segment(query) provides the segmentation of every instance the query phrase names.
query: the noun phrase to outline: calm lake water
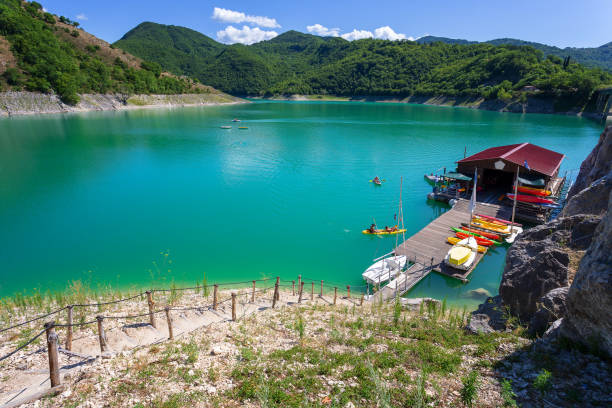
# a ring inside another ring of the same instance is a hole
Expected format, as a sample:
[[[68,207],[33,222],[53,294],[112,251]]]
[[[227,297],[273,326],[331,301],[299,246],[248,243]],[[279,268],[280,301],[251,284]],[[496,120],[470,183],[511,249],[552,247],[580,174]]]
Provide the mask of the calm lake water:
[[[443,166],[451,169],[467,147],[468,155],[490,146],[529,142],[567,154],[562,170],[577,168],[596,143],[601,127],[584,118],[547,115],[521,115],[462,109],[400,104],[313,102],[257,102],[245,105],[21,117],[0,121],[0,296],[34,288],[55,290],[64,288],[71,280],[122,287],[151,285],[152,280],[191,284],[206,274],[209,283],[248,280],[263,277],[322,279],[343,284],[362,285],[361,272],[377,257],[391,251],[396,239],[364,236],[361,232],[374,218],[379,225],[393,225],[398,206],[400,176],[404,179],[403,206],[408,234],[415,233],[448,207],[425,200],[430,188],[422,176]],[[466,286],[433,273],[410,292],[410,296],[431,296],[474,307],[481,299],[470,296],[471,290],[482,288],[496,295],[503,268],[505,249],[498,248],[481,262]],[[381,188],[368,182],[375,174],[387,180]],[[248,130],[239,130],[231,118],[240,118]],[[219,129],[223,125],[234,125],[230,130]]]

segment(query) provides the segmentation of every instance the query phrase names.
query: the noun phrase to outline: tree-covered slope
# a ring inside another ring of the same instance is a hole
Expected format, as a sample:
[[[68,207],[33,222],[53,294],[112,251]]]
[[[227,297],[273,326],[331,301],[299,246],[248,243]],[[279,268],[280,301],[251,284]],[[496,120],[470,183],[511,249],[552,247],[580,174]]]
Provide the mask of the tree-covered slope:
[[[537,87],[542,95],[551,95],[557,97],[571,96],[574,106],[584,105],[594,89],[603,84],[612,84],[612,75],[600,69],[587,68],[573,61],[566,62],[555,56],[547,56],[530,46],[459,43],[449,44],[438,40],[430,42],[394,41],[367,39],[349,42],[341,38],[322,37],[290,31],[270,40],[248,46],[220,44],[202,34],[186,28],[149,23],[143,23],[128,33],[115,45],[143,58],[157,62],[173,73],[191,75],[224,91],[236,94],[257,95],[286,94],[320,94],[403,97],[413,95],[465,96],[504,99],[522,98],[523,87],[529,85]]]
[[[101,93],[118,92],[128,94],[173,94],[187,92],[213,92],[211,88],[202,86],[190,80],[163,73],[160,65],[153,62],[146,62],[118,49],[78,28],[78,24],[64,17],[58,17],[44,11],[40,3],[34,2],[23,2],[19,0],[0,0],[0,39],[3,46],[0,55],[0,90],[27,90],[47,93],[56,92],[65,103],[74,104],[79,101],[78,93]],[[162,47],[167,52],[172,53],[171,47]]]
[[[562,58],[569,57],[580,63],[589,67],[599,67],[612,72],[612,41],[599,47],[588,48],[581,48],[571,47],[561,48],[540,43],[510,38],[501,38],[488,41],[485,43],[496,45],[507,45],[530,46],[543,52],[545,56],[552,55]],[[477,44],[477,41],[470,41],[462,39],[456,39],[444,37],[427,36],[416,39],[416,42],[424,44],[424,43],[441,42],[451,44]]]

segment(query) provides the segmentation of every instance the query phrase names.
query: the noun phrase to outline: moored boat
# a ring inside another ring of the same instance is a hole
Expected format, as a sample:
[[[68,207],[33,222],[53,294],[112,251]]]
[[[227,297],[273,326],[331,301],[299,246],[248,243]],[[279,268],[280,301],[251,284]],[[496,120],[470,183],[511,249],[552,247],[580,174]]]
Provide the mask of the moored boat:
[[[445,264],[453,268],[463,270],[468,270],[474,263],[476,256],[478,247],[476,239],[473,237],[468,237],[460,241],[451,248],[444,259]]]
[[[221,129],[230,129],[233,127],[229,126],[220,126]]]
[[[522,227],[522,224],[521,224],[514,222],[514,223],[510,221],[494,217],[481,214],[475,214],[477,217],[488,220],[492,222],[494,222],[504,224],[517,226]]]
[[[363,279],[372,284],[379,284],[388,281],[397,275],[405,266],[407,262],[407,257],[404,255],[397,255],[390,257],[381,259],[370,266],[362,275]]]
[[[492,239],[495,240],[500,240],[500,236],[497,234],[478,228],[473,224],[471,225],[466,223],[462,223],[462,229],[467,231],[476,233],[486,238]]]
[[[491,232],[499,234],[511,234],[510,226],[490,223],[481,219],[475,217],[472,221],[471,225]]]
[[[493,239],[487,238],[477,233],[467,231],[463,229],[459,228],[454,228],[453,226],[452,230],[458,234],[460,233],[466,235],[466,237],[470,236],[474,236],[479,242],[480,244],[480,240],[484,240],[496,245],[501,245],[501,242]]]

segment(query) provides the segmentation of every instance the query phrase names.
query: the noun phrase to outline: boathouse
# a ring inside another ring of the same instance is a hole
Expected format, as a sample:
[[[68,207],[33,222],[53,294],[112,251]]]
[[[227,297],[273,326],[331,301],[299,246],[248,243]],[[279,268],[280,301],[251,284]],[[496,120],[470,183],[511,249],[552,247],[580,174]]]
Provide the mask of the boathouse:
[[[509,200],[504,194],[513,192],[514,182],[518,173],[519,185],[530,186],[552,190],[552,196],[558,196],[565,180],[564,176],[559,178],[559,170],[565,155],[530,143],[522,143],[489,148],[457,162],[457,172],[465,174],[473,174],[477,168],[479,191],[479,201],[494,202],[503,205],[510,205]],[[524,220],[538,223],[545,221],[550,213],[549,209],[523,203],[518,203],[517,208],[517,216]]]

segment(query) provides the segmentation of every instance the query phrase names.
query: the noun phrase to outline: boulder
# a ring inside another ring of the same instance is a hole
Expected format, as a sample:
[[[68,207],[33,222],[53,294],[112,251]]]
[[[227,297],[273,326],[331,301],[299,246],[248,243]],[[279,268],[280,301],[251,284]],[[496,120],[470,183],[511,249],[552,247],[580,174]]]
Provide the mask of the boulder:
[[[562,334],[576,341],[595,348],[612,357],[612,211],[608,211],[597,228],[592,242],[581,262],[573,282],[568,292],[566,305],[567,311],[561,327]],[[612,192],[608,198],[608,208],[612,208]]]
[[[502,331],[506,329],[506,321],[504,311],[500,295],[494,297],[489,297],[484,303],[480,304],[476,311],[472,312],[470,321],[466,327],[467,331],[474,334],[483,333],[489,333],[493,331]]]
[[[529,331],[531,335],[542,335],[548,328],[550,324],[563,317],[566,311],[566,300],[569,287],[560,287],[552,290],[545,294],[540,300],[536,311],[529,322]]]
[[[579,174],[569,193],[570,198],[591,185],[595,181],[599,179],[612,171],[612,126],[608,126],[602,133],[598,143],[581,165]]]
[[[528,322],[537,309],[537,303],[543,295],[553,289],[568,285],[568,275],[569,255],[561,246],[550,239],[550,233],[548,238],[531,240],[532,234],[528,231],[525,236],[515,242],[507,253],[505,266],[499,291],[503,304],[508,306],[510,312],[524,322]],[[550,228],[547,224],[533,228],[538,231],[533,235],[539,236],[543,229]]]
[[[604,176],[594,181],[584,189],[575,193],[567,202],[561,214],[562,218],[578,214],[591,214],[600,216],[607,211],[607,198],[612,190],[612,170]]]

